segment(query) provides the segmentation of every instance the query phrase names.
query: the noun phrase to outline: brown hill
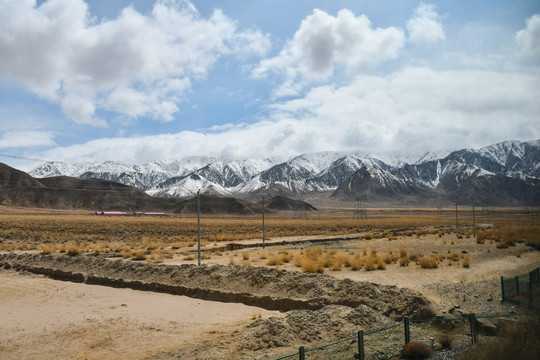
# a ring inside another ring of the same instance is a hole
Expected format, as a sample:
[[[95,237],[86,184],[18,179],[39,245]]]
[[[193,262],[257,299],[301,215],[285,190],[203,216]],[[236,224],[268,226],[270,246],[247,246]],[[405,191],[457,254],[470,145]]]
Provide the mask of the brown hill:
[[[227,197],[209,196],[205,195],[200,197],[200,211],[204,214],[217,214],[222,213],[244,215],[260,213],[262,212],[262,208],[257,204],[231,197]],[[195,197],[191,199],[181,201],[179,206],[175,208],[174,213],[181,214],[192,214],[197,213],[197,198]]]
[[[156,198],[148,195],[142,190],[116,182],[92,178],[88,179],[81,179],[64,176],[36,179],[23,172],[0,163],[0,204],[14,206],[65,209],[85,209],[99,211],[158,211],[173,212],[179,214],[193,214],[197,212],[197,203],[196,198],[185,200],[169,198]],[[230,197],[206,196],[200,196],[200,206],[202,214],[231,214],[244,215],[262,213],[262,204]],[[299,207],[306,210],[316,209],[309,204],[282,197],[275,197],[269,205],[267,211],[276,210],[295,210]]]
[[[25,173],[0,163],[0,204],[7,205],[48,208],[106,210],[139,211],[162,210],[172,208],[172,203],[164,199],[157,199],[148,195],[141,190],[110,181],[91,179],[84,180],[62,176],[37,180]]]
[[[287,197],[278,195],[278,196],[273,197],[270,201],[266,206],[268,209],[280,211],[285,211],[290,210],[295,211],[299,210],[308,211],[318,211],[315,207],[308,203],[301,200],[297,200],[291,199]]]

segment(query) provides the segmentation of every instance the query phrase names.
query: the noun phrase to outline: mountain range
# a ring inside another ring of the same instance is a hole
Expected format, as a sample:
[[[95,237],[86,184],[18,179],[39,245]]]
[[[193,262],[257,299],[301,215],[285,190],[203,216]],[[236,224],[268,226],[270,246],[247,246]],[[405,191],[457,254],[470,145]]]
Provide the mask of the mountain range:
[[[299,199],[308,194],[323,194],[328,198],[341,201],[361,201],[369,203],[440,204],[457,201],[462,204],[527,206],[540,204],[540,140],[524,142],[507,141],[476,149],[417,153],[413,152],[324,152],[303,154],[287,159],[268,158],[262,159],[224,160],[208,157],[192,157],[170,160],[160,160],[141,165],[132,165],[114,162],[76,164],[61,162],[47,162],[28,172],[32,177],[39,178],[66,176],[82,179],[94,178],[117,182],[139,188],[151,196],[161,198],[185,198],[194,196],[199,189],[205,195],[242,197],[248,199],[260,199],[262,195],[271,196],[282,195]]]
[[[0,205],[7,206],[65,209],[84,209],[96,211],[117,211],[130,212],[157,211],[178,214],[192,214],[197,213],[197,198],[184,199],[152,197],[140,189],[112,181],[92,178],[88,179],[80,179],[72,177],[60,176],[37,179],[21,171],[0,163]],[[213,196],[203,195],[199,197],[201,214],[235,214],[239,215],[268,213],[283,211],[316,211],[316,208],[305,202],[278,196],[257,203],[228,196]]]

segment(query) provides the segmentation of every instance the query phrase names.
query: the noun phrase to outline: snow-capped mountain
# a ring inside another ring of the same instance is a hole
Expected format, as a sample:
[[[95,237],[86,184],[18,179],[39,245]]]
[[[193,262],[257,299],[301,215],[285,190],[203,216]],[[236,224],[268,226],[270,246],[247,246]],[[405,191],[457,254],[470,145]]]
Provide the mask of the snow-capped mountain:
[[[497,191],[504,190],[504,184],[519,187],[519,192],[512,188],[507,198],[517,203],[534,200],[540,189],[537,184],[540,180],[540,140],[527,142],[508,141],[477,149],[464,149],[455,151],[431,152],[326,152],[302,154],[285,161],[272,159],[223,160],[207,157],[194,157],[171,160],[155,161],[141,165],[131,165],[114,162],[107,162],[99,164],[71,164],[63,162],[46,163],[31,171],[30,175],[39,178],[63,175],[81,178],[97,178],[114,181],[141,188],[151,195],[161,197],[192,197],[199,189],[203,194],[230,195],[265,193],[291,195],[309,192],[331,192],[333,197],[345,200],[365,199],[374,201],[385,199],[401,200],[413,197],[422,199],[460,197],[465,191],[489,191],[491,181],[496,184]],[[486,199],[488,195],[477,197]]]

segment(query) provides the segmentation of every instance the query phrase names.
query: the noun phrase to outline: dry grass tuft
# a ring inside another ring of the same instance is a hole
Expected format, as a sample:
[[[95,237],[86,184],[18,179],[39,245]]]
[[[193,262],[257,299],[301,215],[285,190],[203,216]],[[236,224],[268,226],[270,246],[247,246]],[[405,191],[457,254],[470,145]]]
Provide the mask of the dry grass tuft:
[[[242,259],[246,261],[250,259],[250,254],[247,252],[243,252],[242,255]]]
[[[364,258],[364,267],[365,271],[372,271],[376,269],[376,259],[374,256],[370,255]]]
[[[404,346],[401,353],[402,358],[407,359],[425,359],[432,355],[432,349],[428,345],[421,342],[410,342]]]
[[[422,257],[418,260],[421,267],[422,268],[429,269],[433,269],[438,267],[438,262],[437,258],[433,256],[428,256],[430,257]]]
[[[453,347],[454,337],[454,336],[447,333],[439,333],[438,337],[437,335],[437,340],[443,349],[450,349]]]
[[[67,254],[74,256],[76,256],[80,254],[81,252],[81,248],[78,244],[72,243],[71,243],[66,246],[66,250]]]
[[[267,265],[276,266],[283,265],[283,259],[279,254],[277,255],[273,255],[269,257],[267,261]]]
[[[471,264],[471,260],[469,255],[465,255],[463,259],[462,260],[462,266],[465,268],[469,268]]]
[[[404,248],[399,248],[398,253],[399,251],[399,257],[402,258],[408,257],[408,251]]]
[[[302,272],[309,273],[323,273],[324,271],[324,266],[320,263],[308,257],[303,257],[301,263],[301,268]]]
[[[408,266],[409,264],[409,258],[408,256],[406,257],[401,257],[399,260],[400,267],[401,266]]]
[[[155,263],[162,263],[163,261],[163,255],[161,250],[154,250],[147,259],[148,262]]]
[[[40,249],[42,254],[49,254],[55,252],[56,248],[54,245],[55,244],[41,244]]]
[[[131,259],[134,260],[145,260],[146,258],[146,254],[145,250],[141,249],[136,249],[138,250],[132,251],[132,255]]]

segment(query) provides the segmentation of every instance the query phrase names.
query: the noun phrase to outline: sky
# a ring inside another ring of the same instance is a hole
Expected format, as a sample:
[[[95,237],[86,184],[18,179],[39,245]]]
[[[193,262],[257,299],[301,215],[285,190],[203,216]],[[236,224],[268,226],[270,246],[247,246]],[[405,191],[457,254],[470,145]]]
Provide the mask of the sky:
[[[526,141],[540,139],[540,2],[536,0],[437,1],[383,0],[270,0],[264,1],[228,0],[114,0],[0,0],[0,162],[27,171],[46,161],[89,162],[118,161],[131,164],[201,155],[225,159],[260,157],[288,157],[304,153],[324,151],[430,151],[480,147],[507,140]]]

